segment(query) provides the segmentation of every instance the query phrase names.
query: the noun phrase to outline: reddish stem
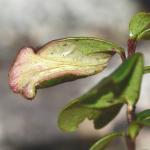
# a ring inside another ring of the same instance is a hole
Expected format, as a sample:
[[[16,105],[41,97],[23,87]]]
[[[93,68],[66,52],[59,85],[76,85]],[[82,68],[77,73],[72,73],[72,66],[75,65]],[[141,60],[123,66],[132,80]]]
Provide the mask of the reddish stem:
[[[136,149],[135,145],[135,141],[134,141],[128,136],[127,135],[126,140],[128,150],[135,150]]]
[[[135,53],[136,47],[136,40],[134,39],[129,39],[128,42],[128,57],[129,57],[133,54]]]
[[[124,51],[120,54],[122,61],[123,63],[126,59],[126,55]]]

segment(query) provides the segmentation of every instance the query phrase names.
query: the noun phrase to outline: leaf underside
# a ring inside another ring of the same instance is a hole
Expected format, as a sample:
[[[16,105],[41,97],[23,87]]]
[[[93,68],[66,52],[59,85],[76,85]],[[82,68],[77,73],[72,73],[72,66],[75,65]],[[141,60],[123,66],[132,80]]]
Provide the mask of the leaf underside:
[[[36,52],[31,48],[25,48],[21,49],[14,62],[10,70],[9,75],[9,84],[12,89],[15,93],[20,93],[28,99],[33,99],[36,94],[36,89],[48,87],[54,85],[68,81],[70,81],[99,73],[107,66],[108,62],[112,56],[116,53],[122,53],[123,49],[119,47],[112,43],[100,39],[94,38],[90,38],[69,38],[52,41],[45,45]]]

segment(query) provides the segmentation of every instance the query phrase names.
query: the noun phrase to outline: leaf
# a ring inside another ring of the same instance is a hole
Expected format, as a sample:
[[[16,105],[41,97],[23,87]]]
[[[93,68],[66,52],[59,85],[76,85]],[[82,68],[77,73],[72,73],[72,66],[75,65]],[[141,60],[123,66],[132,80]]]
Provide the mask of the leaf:
[[[128,129],[128,134],[131,138],[133,140],[136,138],[139,133],[141,129],[141,126],[135,121],[133,121],[130,125]]]
[[[144,74],[149,73],[150,73],[150,66],[145,66],[144,69]]]
[[[115,105],[105,109],[102,109],[100,115],[95,118],[94,121],[94,125],[95,129],[99,129],[104,127],[105,126],[111,121],[115,118],[120,111],[122,107],[122,104],[117,104],[119,105]]]
[[[100,82],[95,87],[85,94],[79,98],[78,98],[84,105],[89,107],[92,108],[104,108],[121,103],[125,102],[130,105],[135,105],[139,97],[140,90],[143,73],[144,64],[143,63],[143,57],[140,53],[136,53],[121,65],[119,66],[117,70],[115,70],[112,74],[105,78]]]
[[[59,117],[58,120],[58,124],[60,129],[64,131],[70,132],[75,131],[78,127],[79,124],[86,118],[93,119],[100,115],[101,112],[99,110],[86,108],[87,107],[82,106],[78,100],[75,100],[73,101],[64,108],[62,112],[61,112]]]
[[[147,13],[141,12],[139,13],[138,13],[134,16],[133,17],[130,22],[129,27],[129,35],[131,39],[139,40],[142,39],[150,39],[150,13]]]
[[[120,132],[118,133],[114,132],[114,133],[109,134],[105,136],[96,142],[90,149],[91,150],[103,150],[108,146],[106,145],[110,144],[110,142],[111,142],[116,138],[120,136],[124,136],[124,133]]]
[[[143,58],[141,54],[137,53],[130,58],[126,61],[115,71],[109,76],[105,78],[101,81],[94,87],[86,93],[80,97],[69,103],[62,111],[58,119],[58,124],[61,129],[65,131],[72,131],[76,130],[79,124],[87,118],[93,120],[96,128],[100,128],[104,126],[110,122],[117,114],[121,108],[122,104],[124,103],[135,104],[139,96],[139,95],[141,80],[143,72]]]
[[[67,132],[71,132],[75,131],[78,127],[79,124],[85,120],[85,118],[87,118],[94,121],[94,125],[96,129],[99,129],[103,127],[109,123],[117,114],[120,110],[122,105],[120,104],[112,106],[112,107],[100,110],[96,109],[88,108],[81,104],[78,100],[74,100],[62,110],[58,119],[58,124],[60,129]],[[109,112],[109,116],[108,114]]]
[[[109,60],[116,53],[122,54],[123,49],[119,47],[114,44],[100,39],[92,38],[80,38],[69,38],[52,41],[45,45],[36,52],[31,48],[25,48],[21,49],[14,62],[10,70],[9,75],[9,84],[12,90],[16,93],[20,93],[28,99],[33,99],[36,94],[36,89],[43,88],[58,84],[63,82],[70,81],[88,76],[93,75],[102,71],[107,65]]]
[[[150,109],[146,109],[148,110],[145,110],[137,114],[137,117],[136,122],[141,125],[148,126],[150,126]]]
[[[130,73],[126,82],[127,82],[126,86],[127,86],[122,95],[122,98],[123,96],[127,103],[127,104],[131,105],[135,105],[137,102],[139,98],[141,86],[143,74],[144,72],[144,63],[143,56],[141,54],[137,53],[131,58],[134,62],[135,61],[132,65],[135,63],[135,65],[132,69]],[[128,68],[123,68],[126,69]],[[135,57],[135,60],[134,59]]]

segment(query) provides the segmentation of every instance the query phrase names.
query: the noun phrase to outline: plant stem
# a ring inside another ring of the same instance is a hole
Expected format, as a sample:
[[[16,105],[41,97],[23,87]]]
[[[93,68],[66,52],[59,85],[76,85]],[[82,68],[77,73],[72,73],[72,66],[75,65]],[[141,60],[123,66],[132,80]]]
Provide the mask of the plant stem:
[[[133,105],[128,105],[127,110],[127,115],[128,125],[129,125],[134,121],[136,116],[135,113],[135,107],[131,106]],[[126,137],[126,142],[128,149],[129,150],[135,150],[136,149],[135,140],[136,139],[132,139],[128,134]]]
[[[128,136],[127,135],[126,140],[128,150],[135,150],[135,141],[134,141]]]
[[[128,105],[127,110],[127,116],[128,124],[132,123],[135,119],[136,118],[135,111],[135,107],[131,106],[133,105]]]
[[[128,42],[128,57],[129,57],[135,53],[136,47],[136,40],[132,39],[129,39]]]
[[[126,55],[124,51],[123,51],[120,56],[121,56],[122,61],[123,63],[126,59]]]

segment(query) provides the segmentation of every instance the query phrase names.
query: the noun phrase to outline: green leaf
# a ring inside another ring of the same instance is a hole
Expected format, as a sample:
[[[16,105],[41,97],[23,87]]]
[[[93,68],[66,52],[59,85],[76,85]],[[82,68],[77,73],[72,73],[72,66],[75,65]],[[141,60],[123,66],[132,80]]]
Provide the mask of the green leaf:
[[[120,132],[118,133],[112,133],[105,136],[96,142],[90,149],[91,150],[103,150],[108,146],[106,145],[110,144],[110,142],[111,142],[116,138],[120,136],[124,136],[124,133]]]
[[[141,129],[141,126],[135,121],[131,123],[128,129],[128,136],[130,136],[133,141],[137,136],[139,133]]]
[[[145,66],[144,69],[144,74],[149,73],[150,73],[150,66]]]
[[[150,126],[150,109],[146,109],[148,110],[145,110],[137,114],[137,117],[136,122],[141,125],[148,126]]]
[[[105,126],[111,121],[115,118],[120,111],[122,107],[122,104],[117,104],[119,105],[115,105],[108,108],[102,109],[100,115],[95,118],[94,119],[94,125],[95,129],[99,129],[104,127]]]
[[[85,120],[85,118],[87,118],[94,121],[94,125],[96,129],[99,129],[103,127],[109,123],[117,114],[120,111],[122,104],[115,105],[109,108],[103,109],[101,110],[89,108],[86,107],[77,100],[74,100],[62,110],[58,119],[58,124],[60,129],[67,132],[71,132],[75,131],[78,127],[79,124]]]
[[[45,45],[36,52],[31,48],[25,48],[21,49],[14,62],[10,70],[9,75],[9,84],[12,89],[15,93],[19,93],[26,97],[27,99],[31,99],[35,97],[36,93],[36,89],[43,88],[58,84],[63,82],[70,81],[88,76],[93,75],[100,72],[107,66],[108,62],[112,56],[116,53],[122,54],[124,51],[123,49],[114,44],[100,39],[87,37],[82,37],[78,38],[69,38],[52,41]]]
[[[100,111],[95,109],[91,109],[87,108],[80,104],[81,103],[77,100],[75,100],[73,101],[64,108],[60,114],[59,118],[58,119],[58,124],[60,129],[64,131],[70,132],[75,131],[78,127],[78,126],[84,119],[88,117],[89,119],[93,119],[100,115],[101,112]]]
[[[105,78],[101,81],[92,89],[88,92],[79,98],[78,98],[84,105],[89,107],[92,108],[104,108],[109,107],[116,104],[125,102],[130,105],[135,105],[139,97],[140,90],[143,73],[144,64],[143,63],[143,57],[140,53],[136,53],[122,64],[119,68],[112,73],[112,74]]]
[[[109,76],[105,78],[101,81],[93,88],[89,91],[83,95],[67,105],[60,114],[58,121],[59,126],[62,130],[67,131],[74,131],[82,121],[86,118],[94,120],[94,121],[95,128],[100,128],[104,126],[110,122],[117,114],[121,108],[124,102],[125,103],[132,104],[130,105],[135,104],[139,96],[140,86],[143,73],[143,58],[141,54],[137,53],[130,58],[126,61],[115,71]]]
[[[150,39],[150,13],[147,13],[141,12],[139,13],[138,13],[134,16],[133,17],[130,22],[129,27],[129,35],[131,39],[139,40],[142,39]]]
[[[135,65],[130,71],[132,72],[130,72],[126,82],[127,84],[126,83],[126,88],[123,93],[122,96],[125,100],[126,100],[127,104],[131,105],[135,105],[137,102],[139,98],[141,86],[143,74],[144,72],[144,63],[143,56],[141,54],[137,53],[134,55],[135,56],[131,58],[133,62],[132,65],[134,64]],[[128,68],[123,68],[126,69]]]

